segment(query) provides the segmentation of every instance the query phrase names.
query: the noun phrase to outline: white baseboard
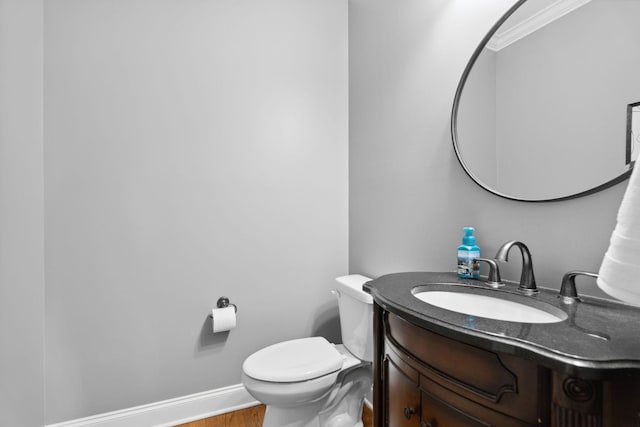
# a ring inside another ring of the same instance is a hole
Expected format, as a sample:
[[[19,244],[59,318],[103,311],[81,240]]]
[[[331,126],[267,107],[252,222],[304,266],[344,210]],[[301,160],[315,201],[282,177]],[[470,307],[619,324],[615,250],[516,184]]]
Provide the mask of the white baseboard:
[[[44,427],[171,427],[184,423],[242,409],[259,404],[246,390],[242,384],[208,391],[154,403],[78,419],[54,424],[50,424]]]

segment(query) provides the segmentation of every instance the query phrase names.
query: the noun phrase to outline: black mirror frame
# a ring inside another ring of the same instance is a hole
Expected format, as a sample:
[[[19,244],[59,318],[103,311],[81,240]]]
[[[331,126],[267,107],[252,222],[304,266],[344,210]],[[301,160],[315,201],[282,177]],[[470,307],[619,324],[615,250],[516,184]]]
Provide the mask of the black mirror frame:
[[[617,177],[594,188],[571,195],[556,198],[544,199],[525,199],[507,195],[489,187],[483,183],[472,173],[463,160],[458,143],[457,126],[457,117],[461,95],[469,75],[479,56],[489,41],[501,26],[526,0],[518,0],[492,27],[479,44],[465,68],[456,90],[452,108],[451,121],[451,132],[454,151],[459,162],[466,174],[480,187],[484,190],[505,199],[522,202],[535,203],[564,201],[578,198],[590,195],[606,189],[627,180],[630,176],[634,167],[633,162],[629,162],[630,154],[630,142],[627,140],[627,162],[629,165],[629,169]],[[629,128],[629,119],[627,125]]]

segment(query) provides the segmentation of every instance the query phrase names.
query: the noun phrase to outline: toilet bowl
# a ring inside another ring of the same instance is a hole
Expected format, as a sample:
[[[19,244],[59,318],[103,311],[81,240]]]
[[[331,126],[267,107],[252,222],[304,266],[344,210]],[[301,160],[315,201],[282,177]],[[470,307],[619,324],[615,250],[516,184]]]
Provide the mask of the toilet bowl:
[[[372,386],[372,371],[371,367],[373,339],[372,298],[362,290],[362,284],[371,279],[359,275],[337,277],[339,285],[334,292],[338,297],[343,344],[332,344],[322,337],[312,337],[280,342],[261,349],[249,356],[243,363],[242,381],[249,394],[267,406],[262,427],[361,427],[361,412],[364,399]]]

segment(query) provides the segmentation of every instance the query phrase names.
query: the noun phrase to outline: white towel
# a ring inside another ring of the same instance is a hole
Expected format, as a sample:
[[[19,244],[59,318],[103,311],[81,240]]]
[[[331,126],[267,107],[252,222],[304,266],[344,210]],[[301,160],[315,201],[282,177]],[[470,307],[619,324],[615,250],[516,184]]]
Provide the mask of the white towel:
[[[640,173],[635,166],[617,214],[617,223],[611,237],[609,246],[602,263],[597,281],[598,286],[608,294],[625,302],[640,306]]]

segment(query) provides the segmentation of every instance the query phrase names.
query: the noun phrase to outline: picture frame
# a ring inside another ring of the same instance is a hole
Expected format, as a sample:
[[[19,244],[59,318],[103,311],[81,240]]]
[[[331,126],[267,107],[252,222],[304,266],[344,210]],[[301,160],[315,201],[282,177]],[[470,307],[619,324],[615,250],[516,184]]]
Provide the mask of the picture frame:
[[[633,167],[640,153],[640,102],[627,104],[627,126],[626,149],[626,163]]]

